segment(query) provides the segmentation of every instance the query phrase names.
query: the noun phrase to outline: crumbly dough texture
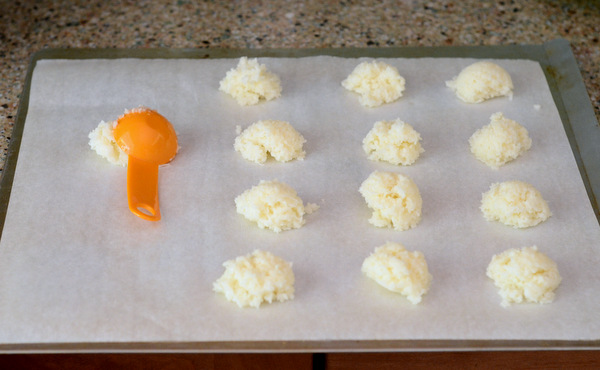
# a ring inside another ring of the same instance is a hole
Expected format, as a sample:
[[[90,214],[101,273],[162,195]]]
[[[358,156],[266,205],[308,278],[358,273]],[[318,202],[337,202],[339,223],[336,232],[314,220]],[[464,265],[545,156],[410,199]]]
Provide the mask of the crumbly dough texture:
[[[303,145],[306,141],[302,135],[288,122],[275,120],[264,120],[253,123],[236,137],[234,144],[234,149],[240,153],[247,160],[259,163],[263,163],[267,161],[269,155],[279,162],[287,162],[296,159],[304,159],[306,153],[303,149]]]
[[[238,103],[243,106],[255,105],[262,101],[269,101],[280,97],[282,90],[280,80],[278,76],[268,71],[264,64],[259,64],[257,58],[249,59],[243,56],[239,61],[237,67],[227,72],[225,77],[220,82],[219,90],[228,94],[235,98]]]
[[[367,204],[373,211],[369,222],[377,227],[392,227],[396,230],[402,231],[415,227],[421,220],[422,199],[417,185],[408,177],[401,174],[389,172],[375,171],[362,183],[359,189]]]
[[[411,125],[400,120],[399,118],[393,121],[377,121],[363,140],[363,148],[365,152],[370,160],[387,162],[397,165],[410,165],[414,163],[424,151],[420,143],[421,139],[420,135]]]
[[[101,121],[97,127],[88,134],[89,144],[92,150],[94,150],[97,154],[106,159],[111,163],[117,165],[126,166],[128,162],[128,157],[117,144],[114,138],[114,129],[117,123],[116,121],[108,121],[110,122]]]
[[[145,106],[140,106],[135,108],[129,109],[125,109],[124,113],[118,118],[120,119],[124,116],[131,113],[139,113],[151,111],[156,112],[156,110],[150,108]]]
[[[349,76],[342,82],[342,86],[346,89],[360,94],[359,100],[360,104],[366,107],[376,107],[386,103],[393,102],[401,97],[405,88],[405,79],[401,76],[396,68],[383,62],[376,61],[370,62],[363,62],[356,66]]]
[[[266,302],[271,303],[275,301],[283,302],[294,298],[294,285],[295,279],[292,268],[292,264],[268,252],[257,250],[250,255],[238,257],[234,260],[229,260],[224,263],[225,271],[223,275],[213,283],[213,291],[224,294],[227,300],[234,302],[240,307],[252,307],[259,308],[262,303]]]
[[[257,185],[245,191],[235,198],[236,210],[247,219],[256,223],[261,228],[266,228],[278,233],[282,231],[299,228],[303,226],[305,222],[304,215],[310,213],[319,207],[314,204],[310,204],[305,208],[301,199],[293,188],[286,184],[276,180],[272,181],[263,181]]]
[[[483,194],[480,208],[485,218],[489,221],[497,221],[516,228],[525,228],[534,226],[546,220],[552,215],[548,205],[538,190],[530,184],[520,181],[509,181],[505,182],[492,184],[487,192]]]
[[[490,167],[496,169],[505,164],[515,159],[525,152],[530,149],[532,142],[526,129],[516,121],[506,118],[500,111],[492,115],[490,119],[490,123],[476,131],[469,139],[470,149],[476,158]]]
[[[427,293],[432,281],[432,277],[428,270],[427,264],[424,255],[418,251],[411,252],[406,250],[404,246],[398,243],[388,242],[386,244],[375,249],[373,253],[365,259],[362,265],[362,272],[368,277],[372,279],[382,286],[389,290],[406,296],[409,301],[414,304],[420,303],[423,295]]]
[[[480,103],[486,100],[497,97],[504,96],[512,98],[513,90],[513,82],[508,72],[498,65],[492,62],[486,61],[480,61],[472,64],[465,68],[453,79],[446,82],[446,85],[455,92],[456,96],[461,100],[467,103]]]
[[[552,302],[555,296],[554,292],[561,282],[561,277],[556,263],[546,255],[539,251],[536,246],[519,249],[509,249],[500,254],[494,256],[487,268],[487,276],[492,279],[499,289],[499,293],[503,300],[501,305],[506,307],[513,303],[531,302],[544,304]]]

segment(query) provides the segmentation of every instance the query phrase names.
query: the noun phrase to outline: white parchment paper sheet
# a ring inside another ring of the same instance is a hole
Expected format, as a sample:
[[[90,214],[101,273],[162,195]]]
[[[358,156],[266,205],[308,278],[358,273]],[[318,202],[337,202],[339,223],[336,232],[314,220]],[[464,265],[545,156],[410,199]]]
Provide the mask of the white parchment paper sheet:
[[[536,62],[521,60],[497,60],[514,78],[514,99],[500,98],[476,105],[461,103],[443,83],[475,60],[461,59],[386,59],[408,80],[405,96],[392,104],[370,109],[359,106],[357,96],[339,85],[361,60],[324,57],[259,59],[282,79],[282,98],[250,107],[240,107],[232,98],[218,91],[219,82],[238,60],[134,60],[45,60],[38,63],[33,74],[30,101],[7,218],[0,243],[0,342],[189,341],[417,339],[599,339],[600,327],[599,229],[542,70]],[[102,120],[114,120],[127,109],[143,105],[156,109],[175,125],[182,149],[171,164],[159,169],[162,219],[158,224],[141,220],[128,211],[126,197],[126,169],[109,164],[89,149],[87,135]],[[212,291],[212,284],[223,272],[222,262],[264,248],[292,262],[296,278],[295,300],[243,310]],[[546,305],[523,304],[505,308],[485,270],[493,255],[507,249],[535,245],[557,262],[563,279],[554,303]],[[357,189],[373,170],[396,171],[410,176],[419,187],[423,198],[423,220],[416,228],[403,232],[376,228],[368,223],[370,212]],[[308,217],[304,228],[278,234],[260,229],[235,212],[234,197],[263,179],[278,179],[293,186],[304,201],[317,203],[322,208]],[[388,240],[425,253],[434,281],[420,305],[412,305],[402,296],[384,290],[359,272],[363,259]],[[529,182],[540,190],[554,214],[546,223],[523,231],[485,221],[479,209],[481,195],[492,183],[516,179]],[[260,119],[287,120],[306,137],[306,160],[259,165],[245,161],[232,148],[238,124],[244,128]],[[476,160],[469,152],[468,137],[498,111],[526,126],[533,141],[532,149],[519,159],[495,171]],[[412,167],[399,167],[367,160],[360,144],[375,121],[399,118],[409,123],[422,135],[425,152]]]

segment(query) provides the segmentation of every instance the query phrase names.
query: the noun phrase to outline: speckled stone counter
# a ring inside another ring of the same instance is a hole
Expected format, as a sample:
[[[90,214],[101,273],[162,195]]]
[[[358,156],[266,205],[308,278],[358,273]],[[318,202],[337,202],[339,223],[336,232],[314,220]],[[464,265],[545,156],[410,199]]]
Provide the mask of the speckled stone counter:
[[[600,2],[593,0],[564,1],[550,0],[492,0],[395,1],[387,0],[365,1],[306,1],[284,0],[268,2],[258,0],[236,1],[143,0],[139,1],[71,0],[3,1],[0,16],[0,172],[3,167],[30,57],[37,51],[46,48],[297,48],[389,47],[410,46],[539,44],[557,38],[569,40],[578,63],[597,117],[600,117]]]

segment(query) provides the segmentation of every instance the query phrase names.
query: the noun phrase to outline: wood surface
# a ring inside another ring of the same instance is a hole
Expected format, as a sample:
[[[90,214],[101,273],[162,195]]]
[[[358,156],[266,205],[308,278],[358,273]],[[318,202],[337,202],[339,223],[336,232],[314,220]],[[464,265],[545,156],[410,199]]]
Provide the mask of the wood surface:
[[[0,369],[22,369],[59,370],[81,369],[85,370],[106,369],[146,369],[175,370],[198,369],[232,370],[239,369],[283,369],[287,370],[306,369],[325,369],[330,370],[353,369],[539,369],[600,369],[600,351],[494,351],[490,352],[430,352],[384,353],[280,354],[29,354],[0,355]]]

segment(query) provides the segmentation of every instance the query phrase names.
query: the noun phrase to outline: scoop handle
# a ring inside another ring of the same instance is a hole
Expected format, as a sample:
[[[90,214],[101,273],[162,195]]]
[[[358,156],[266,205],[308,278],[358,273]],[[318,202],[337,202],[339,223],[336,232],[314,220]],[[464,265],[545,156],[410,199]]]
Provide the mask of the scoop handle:
[[[130,211],[142,219],[150,221],[157,221],[161,218],[159,206],[158,191],[158,164],[141,160],[129,155],[127,169],[127,184],[128,202]]]

